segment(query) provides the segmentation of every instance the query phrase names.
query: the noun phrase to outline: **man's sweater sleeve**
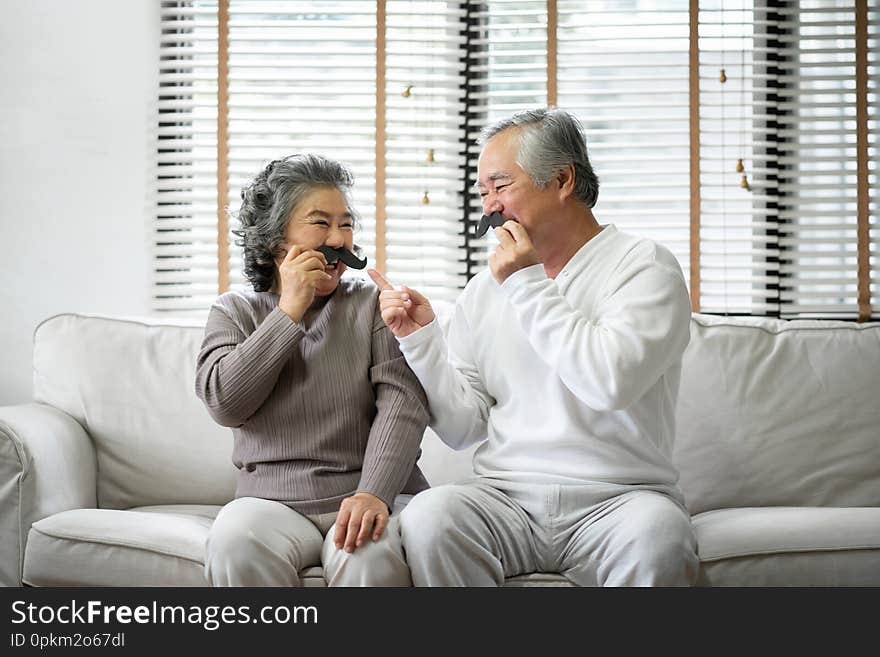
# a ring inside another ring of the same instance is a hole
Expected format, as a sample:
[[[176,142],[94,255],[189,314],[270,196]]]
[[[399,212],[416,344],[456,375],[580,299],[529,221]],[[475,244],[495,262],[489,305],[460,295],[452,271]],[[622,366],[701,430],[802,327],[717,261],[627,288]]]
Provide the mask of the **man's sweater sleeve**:
[[[572,306],[553,281],[547,277],[541,264],[519,270],[505,280],[501,288],[514,308],[531,345],[544,361],[556,370],[565,386],[587,406],[600,411],[624,409],[641,397],[682,354],[689,340],[690,305],[687,291],[680,273],[657,262],[642,261],[616,272],[610,294],[601,301],[590,316]]]
[[[487,438],[489,409],[496,402],[487,391],[470,349],[472,335],[462,308],[457,302],[449,327],[449,348],[437,319],[408,336],[398,340],[403,354],[426,391],[431,415],[430,425],[445,444],[454,449],[461,450]]]
[[[195,384],[195,393],[205,404],[213,419],[223,426],[238,427],[244,424],[263,404],[275,386],[279,373],[290,358],[291,351],[304,335],[300,326],[296,324],[279,308],[275,308],[250,335],[246,335],[225,308],[216,303],[211,310],[206,324],[205,335],[197,358]]]
[[[396,339],[382,321],[377,304],[372,328],[370,377],[376,397],[376,412],[369,434],[358,492],[369,492],[383,500],[392,509],[394,501],[410,477],[419,454],[421,442],[429,417],[427,402],[424,390],[401,354]]]

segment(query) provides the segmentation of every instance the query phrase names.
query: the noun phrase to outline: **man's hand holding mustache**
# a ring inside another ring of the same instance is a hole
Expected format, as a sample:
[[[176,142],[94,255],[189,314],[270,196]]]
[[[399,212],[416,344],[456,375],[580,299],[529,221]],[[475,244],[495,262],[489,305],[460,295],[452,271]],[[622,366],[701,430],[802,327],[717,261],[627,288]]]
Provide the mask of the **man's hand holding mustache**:
[[[502,226],[495,228],[495,233],[499,243],[494,253],[490,254],[488,258],[489,269],[500,286],[510,275],[519,270],[532,265],[541,264],[541,258],[536,252],[526,229],[514,220],[505,221]]]

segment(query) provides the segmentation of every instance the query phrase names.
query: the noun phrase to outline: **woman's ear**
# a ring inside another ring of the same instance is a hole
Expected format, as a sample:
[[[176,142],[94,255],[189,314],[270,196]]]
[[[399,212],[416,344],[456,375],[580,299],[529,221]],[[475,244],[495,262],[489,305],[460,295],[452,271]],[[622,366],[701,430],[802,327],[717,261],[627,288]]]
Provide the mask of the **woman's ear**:
[[[284,247],[283,245],[279,245],[275,250],[273,260],[277,269],[286,257],[288,251]]]

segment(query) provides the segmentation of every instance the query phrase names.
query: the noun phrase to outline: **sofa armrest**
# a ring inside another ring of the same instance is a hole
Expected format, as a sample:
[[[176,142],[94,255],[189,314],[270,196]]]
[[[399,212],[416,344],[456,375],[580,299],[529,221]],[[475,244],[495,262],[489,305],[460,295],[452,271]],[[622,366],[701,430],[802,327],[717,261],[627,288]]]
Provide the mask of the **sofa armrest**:
[[[0,556],[0,585],[20,587],[25,545],[31,524],[53,514],[70,509],[96,507],[97,462],[95,448],[88,434],[74,418],[55,408],[44,404],[32,403],[0,407]]]

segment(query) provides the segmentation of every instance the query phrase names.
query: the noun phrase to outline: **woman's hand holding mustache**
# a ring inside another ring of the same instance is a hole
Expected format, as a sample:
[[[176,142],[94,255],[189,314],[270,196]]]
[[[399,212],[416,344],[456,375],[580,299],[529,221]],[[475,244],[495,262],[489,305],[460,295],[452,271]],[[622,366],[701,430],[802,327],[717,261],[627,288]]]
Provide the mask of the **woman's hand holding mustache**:
[[[300,322],[305,312],[314,301],[316,285],[322,281],[331,279],[333,277],[324,271],[327,262],[325,256],[317,250],[307,249],[299,244],[293,244],[279,265],[279,276],[280,294],[279,307],[295,322]]]

